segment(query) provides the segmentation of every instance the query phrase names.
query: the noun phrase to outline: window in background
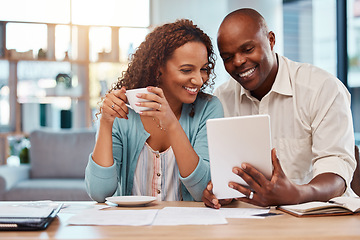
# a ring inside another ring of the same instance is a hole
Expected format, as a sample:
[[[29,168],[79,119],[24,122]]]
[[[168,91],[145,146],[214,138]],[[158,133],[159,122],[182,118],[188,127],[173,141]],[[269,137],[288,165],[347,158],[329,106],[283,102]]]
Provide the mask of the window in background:
[[[10,55],[16,54],[19,55],[21,52],[21,56],[12,56],[11,57],[24,59],[26,55],[26,59],[32,58],[30,59],[37,58],[40,49],[41,49],[46,51],[47,47],[47,25],[43,24],[7,23],[6,34],[6,47],[9,51],[12,49],[16,51],[10,53]]]
[[[347,43],[348,47],[347,51],[348,59],[348,86],[352,95],[352,108],[356,140],[358,145],[360,145],[360,0],[347,0],[347,31],[348,29],[347,38],[348,42]]]
[[[39,22],[54,23],[70,23],[70,0],[30,0],[6,0],[2,1],[0,11],[0,20],[9,21]]]
[[[67,25],[56,25],[55,30],[55,56],[56,60],[69,60],[72,52],[71,44],[70,39],[71,39],[70,32],[70,27]]]
[[[336,67],[337,61],[336,54],[336,0],[284,0],[283,10],[284,16],[284,55],[292,60],[300,62],[307,62],[326,70],[336,76]]]
[[[9,67],[9,63],[6,61],[0,61],[0,132],[4,131],[8,131],[9,120],[10,116],[9,95],[9,88],[8,84],[9,72],[8,73]]]
[[[112,38],[111,33],[111,28],[109,27],[91,27],[90,30],[89,35],[90,53],[89,51],[90,61],[94,62],[100,60],[98,61],[111,60],[106,58],[109,56],[112,50],[111,47],[111,42]]]
[[[128,57],[129,58],[131,54],[133,54],[140,44],[144,41],[146,36],[149,32],[150,31],[146,28],[120,28],[119,33],[120,58],[121,61],[124,62],[128,61]]]
[[[5,23],[1,23],[0,21],[0,58],[4,58],[5,56],[5,44],[4,40],[6,39],[4,39],[5,35],[4,37],[5,29]]]
[[[82,25],[92,25],[115,26],[148,27],[150,19],[149,14],[149,0],[134,0],[130,1],[126,0],[104,0],[100,1],[96,0],[72,0],[72,23]]]

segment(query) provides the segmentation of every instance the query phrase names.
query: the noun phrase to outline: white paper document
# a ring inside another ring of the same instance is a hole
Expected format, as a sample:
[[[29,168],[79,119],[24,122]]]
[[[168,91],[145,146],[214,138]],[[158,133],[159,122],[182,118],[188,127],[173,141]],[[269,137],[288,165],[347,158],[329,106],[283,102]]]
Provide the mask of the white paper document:
[[[45,218],[49,216],[53,211],[55,209],[59,206],[59,203],[57,203],[50,201],[19,201],[17,202],[2,202],[0,205],[0,217],[5,218],[5,217],[22,218]]]
[[[8,217],[9,218],[13,217],[15,218],[19,217],[26,218],[45,218],[49,216],[53,211],[53,207],[48,207],[40,208],[21,206],[0,206],[0,217],[4,218]]]
[[[226,224],[228,223],[224,216],[220,214],[219,210],[208,208],[181,207],[165,207],[159,211],[154,221],[153,225],[203,225],[222,224]]]
[[[73,225],[117,225],[136,226],[151,225],[153,222],[156,215],[159,210],[158,209],[146,210],[106,210],[89,209],[91,210],[86,210],[74,216],[69,219],[68,224]]]
[[[68,224],[73,225],[115,225],[132,226],[155,225],[161,226],[188,225],[204,225],[227,224],[226,218],[264,218],[264,217],[256,215],[269,213],[270,209],[252,208],[221,208],[220,210],[209,208],[197,207],[166,207],[162,209],[138,210],[134,210],[90,209],[85,210],[80,213],[75,215],[68,220]]]
[[[263,216],[258,216],[261,214],[265,214],[269,213],[270,209],[252,208],[222,208],[221,207],[220,212],[225,218],[256,218],[261,219],[265,217]]]

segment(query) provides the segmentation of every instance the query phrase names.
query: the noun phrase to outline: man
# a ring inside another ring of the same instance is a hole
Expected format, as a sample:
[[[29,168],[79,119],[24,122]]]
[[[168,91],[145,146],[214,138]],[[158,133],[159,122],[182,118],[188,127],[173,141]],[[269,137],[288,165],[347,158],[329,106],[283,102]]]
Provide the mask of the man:
[[[217,40],[219,51],[225,67],[232,78],[214,91],[223,104],[225,117],[262,114],[270,114],[272,142],[274,148],[272,152],[273,173],[271,179],[266,179],[263,174],[247,163],[233,168],[233,172],[243,178],[249,186],[244,186],[230,181],[229,186],[248,196],[237,199],[245,202],[260,206],[270,206],[286,204],[294,204],[312,201],[326,201],[333,197],[344,195],[349,196],[353,195],[350,184],[356,164],[354,156],[354,141],[353,126],[350,105],[350,95],[347,90],[337,78],[322,70],[308,64],[297,63],[275,53],[273,49],[275,44],[275,34],[268,30],[265,20],[258,12],[252,9],[239,9],[227,15],[219,27]],[[204,190],[202,199],[208,207],[219,208],[223,205],[229,203],[231,199],[219,200],[212,194],[212,183]]]

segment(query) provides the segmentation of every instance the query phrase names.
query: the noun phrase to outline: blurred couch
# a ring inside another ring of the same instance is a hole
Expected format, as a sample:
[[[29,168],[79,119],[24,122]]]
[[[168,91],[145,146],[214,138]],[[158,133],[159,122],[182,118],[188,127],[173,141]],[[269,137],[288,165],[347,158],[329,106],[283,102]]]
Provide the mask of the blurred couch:
[[[42,200],[65,201],[76,201],[91,200],[86,191],[84,182],[85,170],[90,152],[92,152],[95,142],[95,130],[87,129],[68,129],[57,130],[41,129],[33,131],[30,135],[30,164],[23,164],[19,166],[0,166],[0,200],[5,200],[14,201],[21,200],[25,201]]]

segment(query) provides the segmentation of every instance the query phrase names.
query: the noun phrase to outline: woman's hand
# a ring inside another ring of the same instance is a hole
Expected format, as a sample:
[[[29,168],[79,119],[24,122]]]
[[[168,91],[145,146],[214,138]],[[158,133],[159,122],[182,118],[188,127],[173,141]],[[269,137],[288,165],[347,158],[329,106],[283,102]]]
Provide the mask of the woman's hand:
[[[272,149],[272,163],[274,168],[271,180],[266,179],[264,175],[249,164],[242,164],[242,168],[236,167],[233,168],[233,172],[241,177],[249,186],[243,186],[237,183],[231,182],[230,181],[229,186],[237,190],[247,196],[247,197],[238,198],[237,200],[264,207],[269,206],[281,205],[286,204],[294,204],[299,203],[300,199],[300,190],[301,186],[293,183],[289,180],[283,171],[278,158],[277,158],[275,149]]]
[[[154,110],[149,110],[138,113],[143,116],[149,116],[159,121],[158,123],[160,128],[164,130],[170,129],[172,125],[178,121],[178,120],[168,103],[161,88],[149,86],[147,89],[150,92],[155,94],[150,94],[140,93],[136,95],[139,98],[145,99],[151,102],[140,102],[136,103],[137,106],[146,107],[152,108]]]
[[[125,94],[126,90],[124,86],[119,90],[114,90],[109,93],[106,94],[101,107],[101,120],[104,121],[108,122],[112,124],[114,120],[116,117],[128,119],[127,115],[128,113],[128,108],[125,103],[127,102],[127,98]]]
[[[219,209],[222,205],[226,205],[231,203],[233,199],[222,199],[220,200],[216,198],[212,191],[213,187],[212,182],[210,181],[207,186],[205,190],[203,192],[202,200],[207,207],[216,208],[214,209]]]

